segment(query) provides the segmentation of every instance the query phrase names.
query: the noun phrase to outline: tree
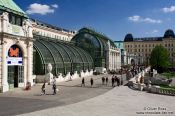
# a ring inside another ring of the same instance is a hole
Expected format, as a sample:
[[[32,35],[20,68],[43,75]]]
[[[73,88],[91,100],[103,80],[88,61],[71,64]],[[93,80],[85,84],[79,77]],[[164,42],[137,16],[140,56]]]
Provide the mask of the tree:
[[[168,53],[167,49],[160,45],[158,46],[157,46],[153,49],[151,53],[150,64],[152,67],[153,68],[155,68],[159,73],[163,72],[163,69],[167,69],[170,65],[169,57],[169,53]]]

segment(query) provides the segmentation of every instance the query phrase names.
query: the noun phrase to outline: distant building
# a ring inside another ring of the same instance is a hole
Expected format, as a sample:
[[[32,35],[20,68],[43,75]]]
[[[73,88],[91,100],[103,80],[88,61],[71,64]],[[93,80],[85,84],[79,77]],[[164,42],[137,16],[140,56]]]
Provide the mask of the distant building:
[[[174,57],[175,49],[175,36],[173,30],[169,29],[167,30],[166,30],[163,37],[151,37],[139,38],[135,38],[131,35],[133,34],[127,34],[124,39],[124,46],[127,53],[126,54],[127,58],[129,62],[129,63],[142,64],[149,64],[150,56],[153,49],[156,45],[161,45],[167,49],[169,53],[170,62],[174,65],[175,65],[175,55]]]
[[[113,70],[120,69],[121,66],[120,51],[115,45],[113,41],[107,37],[97,32],[92,29],[87,28],[83,28],[78,31],[78,32],[72,39],[73,42],[75,42],[75,45],[83,49],[89,53],[92,57],[94,60],[94,67],[108,68],[106,69],[108,70]]]
[[[114,41],[114,42],[116,46],[120,51],[121,62],[121,66],[128,64],[127,63],[126,56],[126,52],[124,46],[124,42],[122,41]]]

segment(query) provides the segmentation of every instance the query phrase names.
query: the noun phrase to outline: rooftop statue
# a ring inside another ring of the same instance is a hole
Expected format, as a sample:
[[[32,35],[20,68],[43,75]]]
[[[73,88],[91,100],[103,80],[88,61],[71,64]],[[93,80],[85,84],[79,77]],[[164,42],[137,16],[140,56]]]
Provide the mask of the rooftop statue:
[[[22,27],[24,32],[24,36],[29,37],[33,37],[32,31],[33,31],[32,27],[33,27],[30,20],[28,19],[27,19],[23,21]]]

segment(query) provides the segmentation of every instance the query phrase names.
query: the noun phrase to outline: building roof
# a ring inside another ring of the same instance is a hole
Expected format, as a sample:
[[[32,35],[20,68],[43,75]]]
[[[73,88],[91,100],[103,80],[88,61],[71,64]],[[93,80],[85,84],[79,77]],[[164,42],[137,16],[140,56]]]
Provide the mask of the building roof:
[[[100,33],[95,31],[95,30],[85,27],[81,29],[80,28],[79,33],[84,32],[86,32],[92,34],[92,35],[97,37],[99,39],[107,44],[107,43],[109,39],[110,44],[114,47],[116,47],[114,43],[111,39],[104,35]]]
[[[77,33],[74,31],[70,31],[72,30],[65,29],[55,26],[52,25],[38,20],[30,18],[30,20],[37,24],[38,25],[39,25],[50,28],[55,30],[67,32],[67,33],[72,32],[73,34]]]
[[[175,37],[174,33],[172,29],[168,29],[168,31],[167,29],[164,35],[164,38],[172,38],[170,37],[174,38],[175,38]]]
[[[53,67],[52,73],[56,75],[60,73],[65,74],[69,73],[67,72],[72,72],[76,71],[80,72],[81,70],[92,69],[93,67],[93,60],[91,56],[87,52],[80,48],[69,42],[65,42],[56,40],[54,38],[50,38],[38,35],[34,35],[34,39],[35,37],[36,41],[34,41],[34,47],[38,53],[39,56],[37,60],[38,62],[36,63],[41,65],[36,65],[35,69],[36,73],[41,75],[46,73],[47,72],[46,68],[43,68],[49,63],[50,63],[54,66]],[[41,61],[41,62],[39,61],[40,59]]]
[[[18,15],[22,16],[27,17],[26,13],[12,0],[0,0],[0,9],[4,10],[8,12],[11,12]]]
[[[131,33],[129,33],[125,36],[124,41],[124,42],[128,42],[133,41],[133,37]]]
[[[167,29],[169,30],[166,30],[163,37],[147,37],[137,38],[133,38],[132,34],[127,34],[124,39],[124,42],[140,41],[162,41],[163,39],[170,38],[175,38],[175,37],[174,33],[172,29]]]
[[[162,41],[163,37],[144,37],[142,38],[134,38],[133,41]]]

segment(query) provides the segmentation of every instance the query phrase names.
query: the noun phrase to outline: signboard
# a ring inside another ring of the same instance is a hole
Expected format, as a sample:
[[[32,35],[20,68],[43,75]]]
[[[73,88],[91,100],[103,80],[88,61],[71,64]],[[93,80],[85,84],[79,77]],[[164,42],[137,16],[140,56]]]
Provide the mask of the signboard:
[[[8,57],[7,60],[7,65],[22,65],[23,61],[22,62],[22,57]]]
[[[22,51],[19,46],[15,45],[13,45],[9,48],[8,52],[7,65],[22,65],[23,63],[23,62],[22,59],[23,61],[22,56]]]

